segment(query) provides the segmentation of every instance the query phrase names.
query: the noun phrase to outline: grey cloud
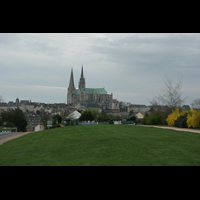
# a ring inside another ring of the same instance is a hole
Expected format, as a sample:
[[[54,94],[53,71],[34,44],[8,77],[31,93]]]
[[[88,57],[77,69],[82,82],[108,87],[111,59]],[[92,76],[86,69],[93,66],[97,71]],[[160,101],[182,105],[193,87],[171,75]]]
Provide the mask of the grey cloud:
[[[17,43],[20,39],[20,35],[19,34],[7,33],[0,33],[0,45],[4,44],[8,45],[9,44]]]
[[[110,42],[104,39],[98,39],[97,44],[106,44],[104,45],[94,45],[91,50],[102,55],[113,62],[121,63],[122,64],[131,65],[137,68],[137,66],[143,67],[147,67],[160,68],[161,63],[163,68],[168,67],[175,65],[181,65],[191,64],[191,61],[193,61],[194,68],[199,66],[199,60],[195,59],[200,49],[200,44],[199,35],[181,35],[167,34],[162,37],[154,38],[143,37],[139,37],[139,35],[134,35],[131,37],[126,38],[115,41]]]
[[[75,86],[78,87],[78,82],[80,77],[81,67],[83,64],[87,87],[101,87],[105,86],[106,91],[114,93],[114,98],[118,98],[118,100],[126,100],[130,102],[149,104],[155,94],[158,94],[164,83],[165,75],[175,80],[183,76],[183,85],[188,87],[183,93],[190,94],[191,98],[196,95],[195,91],[199,84],[200,44],[200,34],[112,34],[104,33],[106,34],[0,34],[0,67],[1,71],[0,80],[8,80],[11,84],[31,85],[35,86],[40,85],[51,87],[68,87],[71,69],[73,66]],[[35,96],[45,98],[45,89],[38,88],[32,89],[30,94],[26,87],[25,89],[27,96]],[[59,97],[66,100],[66,91],[57,89],[56,94],[56,102]],[[54,102],[55,97],[49,93],[51,91],[46,91],[49,95],[47,99],[52,98],[51,102]],[[1,87],[4,94],[8,95],[8,91]],[[10,88],[9,93],[16,92]],[[188,88],[193,88],[190,93]],[[23,93],[23,87],[19,92]]]

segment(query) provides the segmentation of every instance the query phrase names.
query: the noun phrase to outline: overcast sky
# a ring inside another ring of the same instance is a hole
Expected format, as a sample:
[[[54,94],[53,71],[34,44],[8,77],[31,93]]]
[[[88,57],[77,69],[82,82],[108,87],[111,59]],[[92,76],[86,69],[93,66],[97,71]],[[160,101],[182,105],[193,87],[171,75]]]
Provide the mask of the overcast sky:
[[[182,77],[182,93],[183,97],[187,97],[185,104],[191,105],[192,101],[200,97],[200,33],[166,33],[81,33],[22,33],[0,33],[0,93],[6,102],[11,101],[15,101],[17,97],[21,100],[31,100],[32,102],[53,103],[67,103],[67,88],[69,84],[71,69],[73,67],[75,87],[77,87],[81,73],[81,66],[83,65],[85,79],[87,88],[105,88],[108,93],[113,93],[113,98],[118,100],[132,103],[149,105],[153,98],[161,93],[166,77],[171,78],[176,84]]]

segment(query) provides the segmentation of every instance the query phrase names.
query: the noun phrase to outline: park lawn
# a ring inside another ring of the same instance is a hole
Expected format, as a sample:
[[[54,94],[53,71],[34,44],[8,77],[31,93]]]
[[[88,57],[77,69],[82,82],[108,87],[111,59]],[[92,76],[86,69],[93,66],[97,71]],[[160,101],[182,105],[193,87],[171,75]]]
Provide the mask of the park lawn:
[[[146,127],[126,125],[78,125],[74,126],[63,127],[31,133],[7,142],[0,146],[0,166],[63,166],[191,166],[200,166],[200,134],[196,133],[175,131],[176,130],[159,129],[151,127]]]

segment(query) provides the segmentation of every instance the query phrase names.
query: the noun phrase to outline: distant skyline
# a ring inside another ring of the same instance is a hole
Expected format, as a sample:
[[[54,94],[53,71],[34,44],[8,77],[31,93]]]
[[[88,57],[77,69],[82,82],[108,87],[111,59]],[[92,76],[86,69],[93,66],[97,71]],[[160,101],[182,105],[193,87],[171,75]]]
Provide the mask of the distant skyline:
[[[172,79],[176,84],[182,77],[182,96],[187,98],[184,104],[190,105],[195,99],[200,98],[200,33],[0,33],[0,95],[4,97],[5,102],[11,101],[15,101],[17,97],[21,100],[31,100],[32,102],[51,103],[67,103],[67,88],[69,84],[71,69],[73,66],[74,82],[77,89],[78,83],[81,73],[81,67],[83,66],[85,79],[87,88],[105,88],[108,93],[113,93],[113,98],[118,100],[132,103],[149,105],[153,98],[161,93],[164,87],[165,77]]]

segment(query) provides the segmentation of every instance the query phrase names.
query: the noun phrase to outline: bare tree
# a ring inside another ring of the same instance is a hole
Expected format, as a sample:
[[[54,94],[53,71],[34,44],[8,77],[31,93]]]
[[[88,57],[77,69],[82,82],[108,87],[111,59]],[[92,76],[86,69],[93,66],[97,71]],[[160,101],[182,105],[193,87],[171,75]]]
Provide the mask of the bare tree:
[[[156,100],[154,100],[150,103],[153,105],[157,105],[156,106],[160,105],[169,107],[171,110],[175,110],[177,107],[181,107],[185,100],[185,98],[182,98],[181,90],[182,88],[182,79],[180,79],[178,83],[174,84],[172,80],[166,77],[165,83],[165,87],[162,89],[162,93],[157,97],[156,96]]]
[[[2,95],[0,95],[0,103],[4,102],[5,101]]]
[[[200,110],[200,97],[199,99],[195,99],[192,104],[191,104],[193,109],[196,109]]]

